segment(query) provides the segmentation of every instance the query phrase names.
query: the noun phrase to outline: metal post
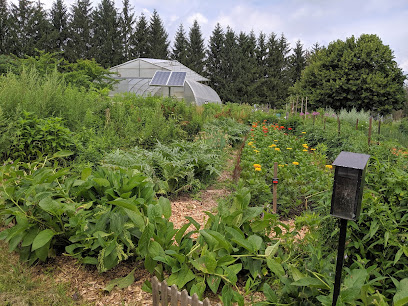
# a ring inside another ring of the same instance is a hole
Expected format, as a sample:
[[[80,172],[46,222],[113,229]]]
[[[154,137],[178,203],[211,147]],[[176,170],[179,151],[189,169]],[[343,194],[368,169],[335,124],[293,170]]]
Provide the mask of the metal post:
[[[336,306],[337,300],[340,292],[341,278],[343,264],[344,258],[345,244],[347,228],[347,219],[340,219],[340,227],[339,242],[337,259],[336,270],[334,289],[333,296],[333,301],[332,306]]]

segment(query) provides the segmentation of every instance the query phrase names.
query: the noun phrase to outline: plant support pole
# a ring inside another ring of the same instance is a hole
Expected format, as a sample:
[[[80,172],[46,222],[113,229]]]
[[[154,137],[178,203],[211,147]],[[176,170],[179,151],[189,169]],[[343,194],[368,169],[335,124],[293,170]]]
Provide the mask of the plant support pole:
[[[339,242],[337,259],[336,270],[335,281],[333,295],[333,299],[332,306],[336,306],[337,300],[340,292],[341,278],[343,264],[344,258],[345,244],[347,228],[347,219],[340,219],[340,227]]]
[[[276,183],[273,184],[273,213],[276,214],[277,212],[277,173],[278,163],[276,162],[274,162],[274,181],[276,177]]]

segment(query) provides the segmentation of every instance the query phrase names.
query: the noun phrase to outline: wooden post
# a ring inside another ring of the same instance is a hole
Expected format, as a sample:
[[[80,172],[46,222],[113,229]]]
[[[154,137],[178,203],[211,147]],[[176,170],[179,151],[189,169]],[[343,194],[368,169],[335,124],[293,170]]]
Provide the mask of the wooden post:
[[[306,96],[305,107],[305,119],[307,119],[307,114],[306,116],[307,112],[307,98]]]
[[[358,117],[356,120],[356,128],[354,129],[358,130]]]
[[[301,113],[303,113],[303,98],[302,96],[301,107]]]
[[[338,135],[340,135],[341,131],[341,125],[339,117],[339,115],[337,115],[338,130]]]
[[[372,122],[372,117],[370,117],[369,120],[369,124],[368,139],[368,145],[369,147],[371,142],[371,138]]]
[[[273,183],[273,213],[277,214],[277,183]],[[278,163],[276,162],[274,162],[274,175],[273,179],[277,179],[277,173]]]
[[[295,112],[297,115],[298,105],[298,96],[296,96],[296,103]]]
[[[381,126],[381,119],[379,119],[378,126],[378,136],[380,136]],[[377,144],[379,145],[380,144],[379,137],[378,140]]]
[[[159,291],[159,284],[158,280],[156,276],[155,275],[152,281],[152,287],[153,301],[153,305],[159,305],[160,300]]]

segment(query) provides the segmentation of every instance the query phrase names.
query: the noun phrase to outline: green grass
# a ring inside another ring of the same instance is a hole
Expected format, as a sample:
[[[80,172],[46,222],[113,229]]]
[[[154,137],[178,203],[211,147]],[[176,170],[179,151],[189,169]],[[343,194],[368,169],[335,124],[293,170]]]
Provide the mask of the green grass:
[[[67,296],[67,285],[56,283],[52,276],[52,272],[38,276],[33,268],[19,261],[18,255],[9,252],[6,242],[0,241],[0,305],[78,305],[71,298]]]

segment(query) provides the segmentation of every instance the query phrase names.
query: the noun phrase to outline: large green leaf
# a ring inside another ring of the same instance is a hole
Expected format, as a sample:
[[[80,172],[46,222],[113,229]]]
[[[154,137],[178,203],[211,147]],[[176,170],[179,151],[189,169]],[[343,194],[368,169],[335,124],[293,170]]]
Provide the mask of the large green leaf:
[[[173,273],[168,279],[168,285],[170,286],[174,284],[180,289],[182,289],[185,285],[186,284],[195,278],[195,276],[193,272],[189,269],[187,265],[183,265],[181,270],[177,273]]]
[[[162,197],[160,197],[158,201],[158,204],[161,206],[163,214],[166,219],[169,219],[171,216],[171,205],[170,201],[166,198]]]
[[[217,267],[216,270],[216,274],[218,274],[218,275],[213,275],[209,275],[206,280],[209,287],[214,294],[216,294],[221,281],[221,277],[219,276],[217,276],[223,274],[223,271],[221,267]]]
[[[278,261],[271,257],[268,257],[267,260],[267,265],[270,270],[279,277],[281,277],[285,275],[285,272],[282,266]]]
[[[318,288],[323,289],[327,289],[327,286],[322,281],[317,278],[309,277],[306,277],[302,278],[297,281],[291,283],[292,285],[297,286],[302,286]]]
[[[265,251],[265,255],[268,257],[273,257],[276,253],[277,252],[279,247],[280,241],[277,241],[274,245],[270,246],[267,247]]]
[[[121,289],[125,288],[129,286],[133,283],[135,279],[134,274],[136,268],[135,268],[126,276],[124,277],[115,279],[110,281],[104,289],[104,290],[109,292],[116,286],[117,286]]]
[[[51,240],[55,234],[55,232],[50,229],[46,229],[38,233],[38,234],[34,239],[32,245],[32,251],[34,251],[42,247],[51,241]]]
[[[244,238],[244,235],[235,229],[230,227],[225,227],[226,232],[230,234],[231,236],[231,241],[235,242],[235,243],[251,252],[253,252],[254,251],[253,246],[249,241]]]
[[[136,201],[134,198],[128,199],[116,198],[118,199],[116,199],[107,203],[111,204],[125,208],[135,212],[139,212],[138,206]]]
[[[400,306],[408,304],[408,278],[406,278],[401,280],[397,289],[397,291],[393,299],[394,306]]]

